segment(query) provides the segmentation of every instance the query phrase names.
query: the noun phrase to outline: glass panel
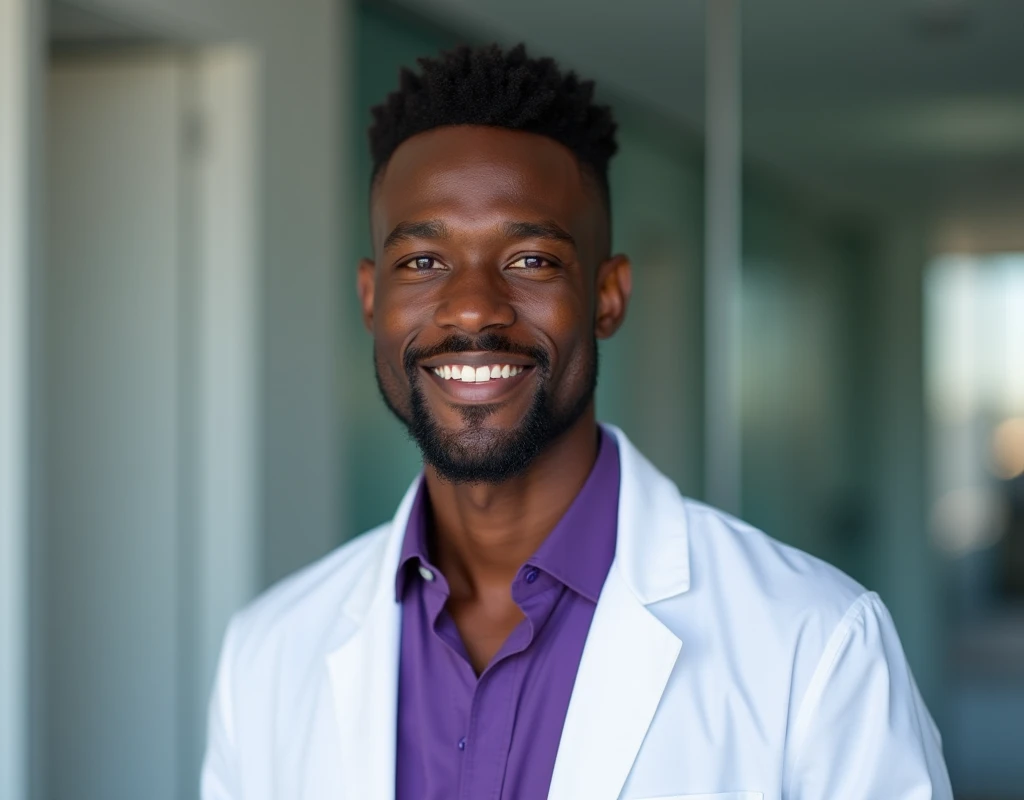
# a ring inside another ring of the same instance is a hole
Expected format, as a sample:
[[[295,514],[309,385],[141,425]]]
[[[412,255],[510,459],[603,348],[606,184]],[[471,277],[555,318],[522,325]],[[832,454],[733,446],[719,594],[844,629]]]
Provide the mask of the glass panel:
[[[980,256],[948,255],[935,259],[926,275],[927,403],[931,450],[930,534],[947,561],[948,589],[944,602],[950,621],[949,722],[945,745],[951,768],[967,784],[995,791],[1010,781],[1024,735],[1024,254]]]

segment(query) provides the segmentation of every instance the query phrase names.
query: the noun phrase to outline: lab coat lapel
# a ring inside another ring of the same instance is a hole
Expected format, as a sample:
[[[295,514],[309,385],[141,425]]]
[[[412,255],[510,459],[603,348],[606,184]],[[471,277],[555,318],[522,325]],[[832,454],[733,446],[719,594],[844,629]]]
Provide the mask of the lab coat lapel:
[[[376,800],[393,800],[395,792],[397,709],[401,614],[395,595],[395,574],[409,513],[419,484],[417,479],[407,493],[396,515],[378,563],[371,565],[345,605],[344,614],[356,624],[350,627],[351,632],[327,657],[338,732],[337,772],[341,783],[340,797],[372,798]]]
[[[621,472],[619,524],[616,556],[596,608],[569,705],[548,796],[549,800],[616,800],[622,791],[682,648],[682,642],[646,606],[689,590],[689,565],[685,507],[676,487],[643,459],[622,434],[612,429],[619,441]]]
[[[564,726],[548,797],[552,800],[613,800],[618,797],[648,729],[680,650],[680,641],[653,616],[630,592],[618,570],[610,573],[596,611],[577,677]]]
[[[362,797],[389,800],[394,797],[400,615],[398,605],[378,603],[349,641],[328,658],[339,736],[338,769],[345,797]]]

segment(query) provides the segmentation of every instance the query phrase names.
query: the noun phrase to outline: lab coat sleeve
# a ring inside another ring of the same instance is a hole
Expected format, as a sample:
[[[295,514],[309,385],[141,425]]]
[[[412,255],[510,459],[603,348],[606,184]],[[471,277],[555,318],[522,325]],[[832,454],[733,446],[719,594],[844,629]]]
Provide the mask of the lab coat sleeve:
[[[237,780],[237,761],[234,714],[233,666],[237,635],[235,631],[236,624],[232,622],[228,627],[221,653],[214,687],[209,707],[207,743],[201,778],[201,800],[243,800]]]
[[[891,617],[876,593],[866,593],[855,601],[829,639],[803,699],[788,742],[783,798],[792,800],[952,800],[952,792],[942,754],[940,735],[926,708],[912,676]]]

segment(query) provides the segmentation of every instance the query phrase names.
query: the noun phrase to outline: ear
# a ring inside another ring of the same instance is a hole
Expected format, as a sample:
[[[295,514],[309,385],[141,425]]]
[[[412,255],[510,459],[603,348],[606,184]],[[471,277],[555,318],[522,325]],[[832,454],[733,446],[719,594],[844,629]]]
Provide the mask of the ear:
[[[605,339],[610,337],[617,331],[624,321],[632,289],[631,263],[628,257],[622,254],[613,256],[599,265],[597,277],[597,296],[595,322],[595,334],[598,339]]]
[[[369,332],[373,332],[375,284],[375,262],[365,258],[360,260],[357,273],[357,291],[360,301],[364,325]]]

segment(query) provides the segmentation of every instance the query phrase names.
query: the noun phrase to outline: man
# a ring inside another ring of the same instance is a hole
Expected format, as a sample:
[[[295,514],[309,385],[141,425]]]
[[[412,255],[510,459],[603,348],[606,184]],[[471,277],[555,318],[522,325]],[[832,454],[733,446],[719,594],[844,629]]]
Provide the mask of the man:
[[[617,146],[610,109],[592,104],[592,86],[551,62],[491,47],[457,50],[402,76],[401,88],[376,109],[370,136],[375,166],[371,200],[374,261],[360,264],[358,286],[383,398],[420,446],[426,466],[391,522],[359,537],[256,600],[229,627],[212,705],[202,796],[208,800],[612,800],[616,798],[697,798],[723,800],[919,800],[951,797],[937,732],[913,682],[890,617],[879,599],[838,571],[706,506],[685,499],[617,431],[595,423],[596,340],[613,335],[623,322],[631,290],[631,263],[610,251],[608,163]]]

